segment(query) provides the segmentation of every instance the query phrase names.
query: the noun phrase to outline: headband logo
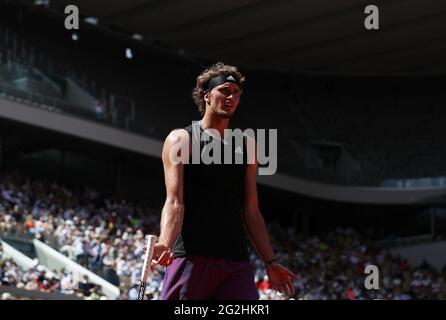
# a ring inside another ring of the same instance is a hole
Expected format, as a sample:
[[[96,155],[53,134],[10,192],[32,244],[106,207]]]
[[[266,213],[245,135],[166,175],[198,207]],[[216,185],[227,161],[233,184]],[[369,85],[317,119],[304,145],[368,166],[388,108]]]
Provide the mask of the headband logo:
[[[230,76],[225,79],[231,81],[236,81],[232,75],[230,75]]]

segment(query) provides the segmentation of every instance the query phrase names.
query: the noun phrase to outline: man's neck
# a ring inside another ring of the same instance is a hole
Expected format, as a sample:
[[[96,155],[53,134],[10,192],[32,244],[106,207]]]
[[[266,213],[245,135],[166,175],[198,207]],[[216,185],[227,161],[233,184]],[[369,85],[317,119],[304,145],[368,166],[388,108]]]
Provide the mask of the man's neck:
[[[221,139],[222,138],[224,138],[224,129],[227,129],[229,124],[229,118],[223,118],[217,115],[208,113],[205,113],[205,114],[201,121],[201,126],[205,129],[209,129],[211,128],[216,130],[219,131]]]

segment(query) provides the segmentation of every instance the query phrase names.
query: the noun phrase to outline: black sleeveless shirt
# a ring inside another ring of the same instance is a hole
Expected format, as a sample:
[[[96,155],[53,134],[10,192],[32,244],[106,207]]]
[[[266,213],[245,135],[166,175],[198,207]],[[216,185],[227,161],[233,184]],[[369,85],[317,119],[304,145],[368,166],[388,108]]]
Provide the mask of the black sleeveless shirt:
[[[234,142],[232,144],[232,152],[243,152],[243,164],[236,164],[233,157],[232,164],[224,164],[224,153],[229,151],[223,142],[218,140],[213,143],[221,143],[221,164],[205,164],[200,160],[200,164],[193,164],[191,154],[189,164],[184,164],[183,195],[183,201],[185,209],[182,229],[175,242],[173,249],[174,256],[198,255],[240,261],[245,261],[249,259],[247,249],[246,233],[243,224],[242,216],[244,201],[245,178],[247,167],[246,142],[243,138],[243,149]],[[215,139],[204,131],[199,122],[195,122],[184,129],[189,133],[192,152],[201,152]],[[200,141],[204,139],[208,141]]]

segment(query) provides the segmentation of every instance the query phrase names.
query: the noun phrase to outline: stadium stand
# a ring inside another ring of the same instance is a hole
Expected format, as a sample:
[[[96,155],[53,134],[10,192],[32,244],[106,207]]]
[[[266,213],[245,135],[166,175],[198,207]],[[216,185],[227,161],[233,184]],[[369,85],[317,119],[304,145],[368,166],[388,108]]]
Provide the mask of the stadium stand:
[[[358,186],[399,186],[410,180],[407,186],[417,185],[417,179],[425,179],[422,186],[445,186],[440,177],[446,176],[443,121],[446,101],[441,78],[396,77],[376,78],[294,75],[248,70],[243,99],[234,125],[243,128],[280,128],[278,146],[279,172],[327,183]],[[169,54],[156,47],[148,47],[128,38],[88,26],[74,37],[72,32],[52,28],[61,18],[36,9],[17,7],[12,2],[3,5],[0,15],[0,99],[8,99],[54,112],[59,112],[162,140],[173,128],[186,126],[199,116],[190,98],[195,75],[209,62],[186,59],[181,53]],[[32,178],[22,173],[0,172],[0,238],[17,237],[40,240],[121,289],[119,299],[136,300],[142,263],[142,249],[145,234],[157,233],[159,226],[159,207],[144,204],[84,185],[80,189],[54,181]],[[354,228],[341,228],[303,236],[291,227],[285,227],[269,216],[269,225],[275,250],[282,261],[298,274],[295,299],[446,299],[446,268],[435,268],[426,261],[412,265],[386,244],[397,242],[383,234],[377,239]],[[47,272],[40,265],[25,271],[12,260],[0,257],[1,300],[58,298],[47,294],[63,294],[73,298],[95,300],[108,298],[88,278],[76,279],[68,272]],[[261,300],[285,298],[272,291],[261,261],[252,252],[251,257]],[[372,262],[381,270],[380,291],[364,290],[364,268]],[[146,299],[160,299],[164,270],[157,267],[146,291]],[[131,45],[135,57],[130,60],[124,57],[124,49]],[[44,295],[26,295],[21,290],[40,292]]]
[[[159,225],[159,217],[155,209],[141,208],[138,204],[111,199],[95,190],[88,188],[79,193],[57,183],[34,180],[15,174],[2,174],[0,180],[0,234],[4,236],[13,235],[35,237],[49,244],[75,261],[100,275],[110,282],[119,285],[122,293],[120,299],[136,299],[142,262],[143,234],[155,233]],[[274,247],[280,259],[300,276],[294,283],[297,290],[295,299],[446,299],[445,275],[446,267],[437,270],[425,261],[420,265],[412,266],[404,259],[366,234],[362,234],[350,228],[339,228],[330,232],[306,236],[296,233],[296,229],[283,227],[278,223],[270,220],[269,225]],[[97,287],[92,290],[87,278],[74,283],[68,274],[47,275],[39,273],[39,268],[26,272],[18,269],[14,262],[7,260],[2,262],[2,284],[48,292],[57,291],[88,299],[102,299]],[[283,299],[284,297],[271,291],[262,262],[251,252],[251,259],[255,269],[256,281],[261,299]],[[366,290],[363,285],[365,277],[363,268],[371,263],[377,265],[381,271],[381,285],[383,290]],[[164,270],[157,268],[146,290],[148,299],[159,299]]]
[[[446,98],[440,87],[441,78],[424,79],[413,77],[362,78],[358,77],[329,78],[322,76],[296,76],[247,70],[248,80],[238,118],[234,124],[242,128],[279,128],[279,172],[295,175],[310,179],[339,184],[377,186],[385,185],[388,179],[430,178],[446,175],[441,161],[444,151],[441,142],[444,136],[441,119],[444,115],[443,105]],[[204,62],[186,60],[179,55],[170,55],[145,47],[134,40],[117,40],[110,35],[87,25],[77,41],[72,41],[72,33],[65,30],[53,30],[52,26],[58,22],[57,18],[45,16],[37,8],[26,10],[11,5],[2,11],[3,18],[0,24],[2,61],[0,84],[3,94],[46,106],[51,109],[97,120],[160,139],[164,138],[172,128],[183,127],[198,116],[190,98],[194,77]],[[18,75],[26,75],[36,92],[25,94],[18,85]],[[135,52],[134,60],[127,60],[123,54],[125,46],[132,46]],[[85,99],[69,99],[70,87],[76,87]],[[51,33],[51,39],[41,36]],[[275,81],[264,81],[266,77]]]

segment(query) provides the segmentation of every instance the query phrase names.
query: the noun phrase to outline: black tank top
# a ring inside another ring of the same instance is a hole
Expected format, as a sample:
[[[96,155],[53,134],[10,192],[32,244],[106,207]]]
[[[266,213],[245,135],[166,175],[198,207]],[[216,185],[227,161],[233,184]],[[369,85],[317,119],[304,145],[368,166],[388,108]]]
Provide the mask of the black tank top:
[[[242,216],[244,201],[245,178],[247,167],[246,142],[243,138],[243,164],[235,164],[235,160],[230,164],[223,164],[224,146],[223,142],[217,140],[221,145],[222,160],[220,164],[205,164],[201,162],[193,165],[191,154],[189,164],[184,164],[183,199],[185,209],[182,229],[175,242],[173,249],[174,256],[197,255],[240,261],[248,260],[246,233],[243,225]],[[185,128],[191,139],[192,148],[197,147],[191,152],[201,152],[214,138],[205,133],[199,122],[195,122],[190,126]],[[236,153],[236,143],[232,143],[232,151]],[[201,141],[203,135],[208,141]],[[240,145],[237,151],[240,152]]]

